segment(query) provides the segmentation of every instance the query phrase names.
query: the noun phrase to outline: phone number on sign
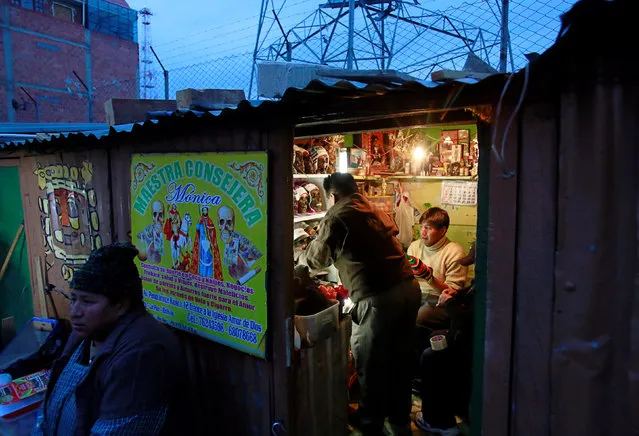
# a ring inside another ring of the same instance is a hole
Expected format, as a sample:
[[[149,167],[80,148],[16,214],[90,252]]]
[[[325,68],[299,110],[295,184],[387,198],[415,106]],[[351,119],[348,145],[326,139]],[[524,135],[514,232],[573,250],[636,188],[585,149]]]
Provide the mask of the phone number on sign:
[[[207,329],[215,331],[219,333],[224,333],[224,327],[223,323],[209,319],[209,318],[197,315],[191,313],[187,313],[187,322],[191,324],[201,326]]]
[[[247,330],[232,325],[228,327],[228,332],[229,336],[233,337],[245,342],[253,344],[257,344],[258,340],[257,333]]]

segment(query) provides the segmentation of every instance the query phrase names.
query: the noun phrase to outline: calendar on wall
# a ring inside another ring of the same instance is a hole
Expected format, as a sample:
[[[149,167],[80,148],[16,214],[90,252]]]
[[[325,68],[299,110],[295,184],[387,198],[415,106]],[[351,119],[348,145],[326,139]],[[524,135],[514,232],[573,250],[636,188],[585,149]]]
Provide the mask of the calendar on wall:
[[[477,182],[469,181],[443,181],[441,195],[441,203],[444,204],[466,206],[473,206],[477,204]]]

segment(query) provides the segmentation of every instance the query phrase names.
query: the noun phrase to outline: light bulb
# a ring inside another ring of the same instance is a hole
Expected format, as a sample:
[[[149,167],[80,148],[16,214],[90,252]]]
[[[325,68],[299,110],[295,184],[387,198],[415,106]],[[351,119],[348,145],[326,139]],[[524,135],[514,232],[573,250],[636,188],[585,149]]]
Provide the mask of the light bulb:
[[[338,161],[338,172],[343,173],[347,173],[348,169],[348,158],[347,149],[343,148],[339,150]]]
[[[425,153],[422,147],[416,147],[413,152],[413,156],[414,160],[419,161],[420,161],[425,157]]]

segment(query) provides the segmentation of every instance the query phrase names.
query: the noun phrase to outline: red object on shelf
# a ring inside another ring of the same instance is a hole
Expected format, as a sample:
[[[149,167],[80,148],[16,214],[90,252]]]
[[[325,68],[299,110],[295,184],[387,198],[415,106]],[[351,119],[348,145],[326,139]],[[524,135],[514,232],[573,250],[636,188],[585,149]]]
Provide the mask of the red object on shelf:
[[[329,299],[331,300],[335,300],[336,298],[336,294],[335,290],[332,286],[328,285],[320,285],[319,288],[322,293]]]
[[[348,290],[342,285],[338,285],[335,289],[337,295],[337,299],[339,300],[343,300],[348,299],[350,295]]]

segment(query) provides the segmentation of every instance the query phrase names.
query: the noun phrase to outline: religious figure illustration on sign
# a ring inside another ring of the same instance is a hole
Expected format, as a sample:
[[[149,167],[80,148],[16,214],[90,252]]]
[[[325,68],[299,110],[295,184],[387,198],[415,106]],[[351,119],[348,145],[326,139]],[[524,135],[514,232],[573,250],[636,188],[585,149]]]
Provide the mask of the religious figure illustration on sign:
[[[141,260],[156,264],[160,264],[164,251],[165,236],[163,230],[164,226],[165,208],[163,203],[157,200],[152,203],[152,223],[146,226],[137,236],[141,243],[137,248],[139,249],[139,257]]]
[[[205,205],[200,208],[201,215],[199,221],[196,225],[196,236],[191,261],[191,272],[206,277],[211,277],[223,281],[223,276],[215,226],[213,221],[209,215],[209,207]]]
[[[235,210],[229,207],[224,205],[218,208],[217,214],[221,238],[224,244],[224,265],[228,267],[230,277],[239,284],[245,283],[260,272],[260,268],[251,269],[255,262],[262,257],[261,251],[246,237],[235,231]]]
[[[173,203],[169,211],[169,215],[166,219],[164,226],[164,234],[170,245],[172,260],[172,268],[177,269],[183,262],[182,248],[190,244],[190,241],[188,233],[189,228],[192,224],[189,212],[187,212],[183,221],[175,203]]]

